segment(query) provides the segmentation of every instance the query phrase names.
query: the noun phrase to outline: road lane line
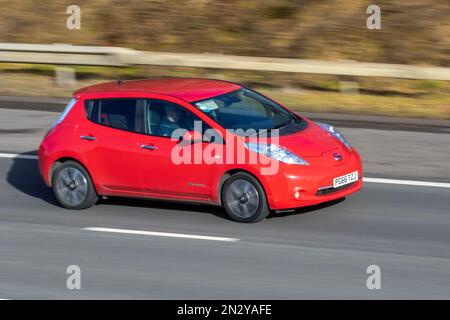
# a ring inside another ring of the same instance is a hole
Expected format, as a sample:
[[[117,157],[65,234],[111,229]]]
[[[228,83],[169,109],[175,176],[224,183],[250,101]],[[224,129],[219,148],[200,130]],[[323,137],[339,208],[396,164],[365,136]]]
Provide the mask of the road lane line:
[[[118,229],[112,228],[90,227],[87,228],[83,228],[83,230],[92,231],[113,233],[130,234],[150,236],[168,237],[175,238],[182,238],[202,240],[220,241],[227,242],[235,242],[241,240],[237,238],[232,238],[209,236],[188,234],[172,233],[160,232],[148,231],[136,230]]]
[[[38,158],[38,156],[36,155],[28,155],[18,154],[4,153],[0,153],[0,158],[4,158],[19,159],[37,160]]]
[[[390,184],[403,185],[416,186],[435,187],[446,188],[450,188],[450,183],[434,182],[421,181],[411,180],[386,179],[380,178],[374,178],[364,177],[363,180],[364,182],[373,183]]]
[[[363,181],[369,183],[392,184],[397,185],[420,186],[429,187],[450,188],[450,183],[440,182],[419,181],[415,180],[388,179],[384,178],[377,178],[363,177]],[[20,159],[37,160],[39,156],[35,155],[26,155],[20,154],[4,153],[0,153],[0,158]]]

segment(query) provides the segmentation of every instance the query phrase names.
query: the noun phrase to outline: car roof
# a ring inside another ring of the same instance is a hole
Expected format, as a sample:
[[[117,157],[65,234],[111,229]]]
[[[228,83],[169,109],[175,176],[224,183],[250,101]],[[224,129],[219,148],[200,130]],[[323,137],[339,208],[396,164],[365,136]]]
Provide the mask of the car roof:
[[[240,85],[225,81],[220,80],[196,78],[153,78],[155,79],[119,81],[107,82],[85,87],[74,92],[74,96],[85,93],[108,92],[128,92],[126,91],[153,93],[167,95],[179,98],[189,102],[197,101],[210,98],[219,95],[234,91],[242,87]]]

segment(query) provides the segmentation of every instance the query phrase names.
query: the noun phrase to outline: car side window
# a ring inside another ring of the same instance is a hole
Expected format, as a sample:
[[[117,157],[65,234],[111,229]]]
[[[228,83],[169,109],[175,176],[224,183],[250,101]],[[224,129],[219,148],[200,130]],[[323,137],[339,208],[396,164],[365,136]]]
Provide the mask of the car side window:
[[[176,104],[166,101],[147,99],[145,108],[146,118],[146,125],[147,133],[151,135],[166,137],[171,137],[174,131],[178,129],[183,129],[188,131],[192,131],[198,127],[201,123],[202,134],[211,127],[205,123],[202,119],[185,108]],[[198,120],[197,127],[195,127],[196,122]]]
[[[128,131],[137,132],[139,133],[144,132],[141,119],[142,119],[142,113],[140,112],[139,103],[144,100],[124,98],[126,99],[105,99],[87,100],[85,104],[85,108],[88,119],[96,123],[118,129]]]

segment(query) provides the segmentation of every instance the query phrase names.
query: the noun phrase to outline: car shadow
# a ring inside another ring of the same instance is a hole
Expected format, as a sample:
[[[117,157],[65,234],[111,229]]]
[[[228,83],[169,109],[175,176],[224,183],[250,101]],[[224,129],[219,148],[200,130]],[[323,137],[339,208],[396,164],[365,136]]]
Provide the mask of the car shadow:
[[[271,213],[268,217],[268,219],[277,218],[281,218],[290,216],[295,215],[299,215],[321,210],[335,205],[344,201],[345,201],[345,197],[343,197],[338,199],[311,206],[297,208],[292,211],[282,212],[271,212]]]
[[[39,172],[38,161],[32,159],[12,158],[12,164],[8,172],[6,180],[12,186],[18,190],[32,197],[40,199],[54,205],[58,205],[51,189],[46,186]],[[34,151],[22,153],[19,156],[36,156],[38,152]]]
[[[217,217],[227,220],[231,220],[224,210],[220,207],[206,204],[199,204],[186,202],[157,200],[153,199],[130,198],[120,197],[109,197],[106,199],[100,199],[97,203],[97,205],[106,205],[121,206],[156,209],[175,211],[193,212],[200,213],[211,214]]]
[[[53,194],[52,189],[46,186],[40,174],[37,161],[30,159],[14,158],[6,178],[7,182],[16,189],[25,194],[34,198],[40,199],[55,206],[60,206]],[[115,197],[108,197],[106,200],[100,198],[96,205],[118,205],[132,207],[140,207],[181,211],[190,211],[211,214],[220,218],[230,220],[227,214],[220,207],[209,205],[164,201],[147,199],[126,198]],[[21,153],[20,156],[36,156],[38,151],[31,151],[29,152]]]
[[[14,158],[12,165],[7,175],[7,182],[16,189],[32,197],[40,199],[55,206],[59,206],[54,196],[51,188],[47,187],[40,175],[37,161],[28,159]],[[109,197],[106,199],[100,199],[96,205],[117,205],[131,207],[140,207],[189,212],[196,212],[210,214],[225,220],[231,220],[224,210],[220,207],[204,204],[197,204],[178,202],[145,199],[114,197]],[[298,208],[290,212],[273,212],[267,217],[270,219],[309,213],[323,209],[338,204],[346,198],[339,199],[313,206]],[[20,154],[24,156],[37,155],[36,150]]]

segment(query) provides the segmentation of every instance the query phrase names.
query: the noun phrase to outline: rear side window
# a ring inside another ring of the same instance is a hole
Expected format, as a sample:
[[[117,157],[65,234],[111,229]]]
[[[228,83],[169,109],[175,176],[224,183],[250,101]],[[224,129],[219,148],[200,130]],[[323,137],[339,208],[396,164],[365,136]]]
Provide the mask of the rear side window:
[[[141,133],[144,131],[142,123],[143,121],[143,116],[141,112],[142,107],[139,107],[139,99],[99,99],[95,100],[87,100],[85,103],[86,116],[92,121],[99,124],[121,130]]]

